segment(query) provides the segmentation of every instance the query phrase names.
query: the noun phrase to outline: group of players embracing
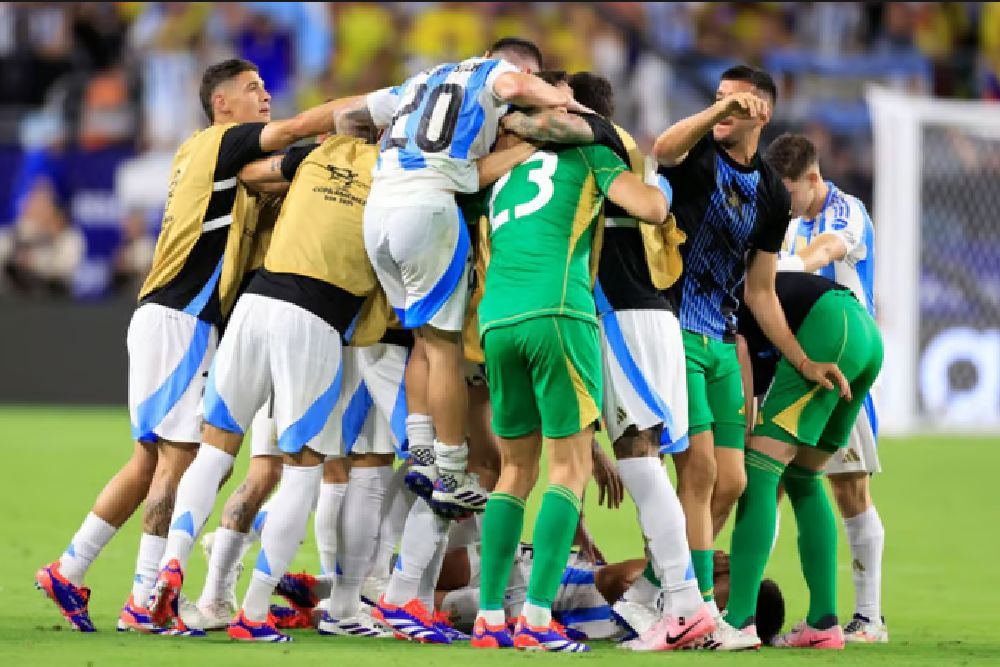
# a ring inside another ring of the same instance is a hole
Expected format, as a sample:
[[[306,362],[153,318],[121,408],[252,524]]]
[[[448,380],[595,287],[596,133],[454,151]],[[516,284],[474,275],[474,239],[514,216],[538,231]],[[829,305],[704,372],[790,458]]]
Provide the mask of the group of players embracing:
[[[481,56],[425,70],[398,86],[319,105],[287,120],[271,121],[269,96],[254,64],[230,59],[205,70],[199,96],[211,124],[177,149],[153,266],[128,329],[130,419],[135,443],[131,458],[107,484],[60,559],[38,570],[36,582],[76,630],[94,632],[83,577],[102,549],[144,501],[143,528],[131,592],[119,615],[118,630],[189,637],[224,628],[234,640],[291,642],[287,628],[317,627],[320,634],[568,652],[588,652],[587,639],[614,639],[633,651],[758,649],[761,645],[822,648],[888,640],[879,601],[883,528],[869,495],[869,474],[878,470],[873,386],[882,364],[882,342],[873,318],[871,222],[860,201],[821,179],[815,147],[802,135],[782,135],[761,156],[757,144],[777,102],[774,82],[762,70],[738,65],[722,74],[714,104],[664,130],[647,158],[625,131],[613,124],[613,87],[599,75],[545,70],[538,47],[520,38],[504,38]],[[810,603],[805,621],[781,635],[785,607],[776,583],[762,579],[775,539],[780,493],[793,506]],[[636,560],[607,564],[582,522],[581,503],[591,477],[609,508],[631,496],[644,540]],[[249,431],[251,459],[245,479],[225,504],[218,529],[202,538],[208,558],[207,580],[197,601],[182,595],[185,567]],[[836,614],[836,521],[821,479],[827,474],[847,529],[855,568],[856,614],[843,628]],[[321,573],[288,573],[313,512]],[[546,479],[529,545],[522,543],[526,499],[538,483],[544,450]],[[234,599],[243,558],[261,542],[243,604]],[[714,541],[736,506],[731,554],[714,551]],[[615,461],[596,443],[597,429],[609,437]],[[676,491],[663,464],[668,454],[677,469]],[[271,605],[275,592],[291,606]]]

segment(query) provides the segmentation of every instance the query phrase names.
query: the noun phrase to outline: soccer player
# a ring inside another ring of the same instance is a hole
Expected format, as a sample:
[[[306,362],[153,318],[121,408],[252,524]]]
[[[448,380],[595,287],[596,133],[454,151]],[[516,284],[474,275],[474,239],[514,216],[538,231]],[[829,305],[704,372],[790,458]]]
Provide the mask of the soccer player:
[[[540,150],[495,184],[488,196],[490,254],[485,277],[485,293],[479,307],[480,330],[490,384],[494,431],[500,439],[502,459],[501,474],[483,517],[483,571],[481,607],[473,633],[473,646],[531,648],[552,651],[581,652],[590,648],[568,639],[551,620],[551,607],[579,519],[580,498],[591,471],[591,445],[602,394],[598,331],[590,271],[596,224],[605,196],[622,206],[631,216],[660,225],[668,214],[666,198],[658,187],[643,184],[614,152],[603,146],[591,145]],[[549,447],[549,482],[535,526],[535,562],[524,608],[512,638],[507,629],[502,598],[522,529],[525,499],[536,483],[543,436]]]
[[[777,172],[765,164],[757,151],[761,130],[770,119],[777,88],[766,71],[738,65],[722,73],[715,104],[675,124],[658,137],[652,150],[674,192],[672,209],[687,240],[680,248],[685,270],[669,292],[678,308],[687,365],[689,449],[675,456],[679,481],[679,494],[685,513],[694,569],[702,596],[713,605],[712,544],[745,484],[743,456],[745,422],[743,389],[734,341],[736,300],[733,290],[746,278],[745,300],[768,336],[806,379],[829,386],[828,374],[845,389],[846,383],[835,364],[813,362],[805,355],[788,326],[774,291],[775,262],[790,218],[790,197]],[[743,638],[729,628],[715,609],[718,628],[712,645],[739,648]]]
[[[509,37],[494,44],[484,57],[441,65],[414,76],[401,85],[373,93],[355,109],[355,122],[385,128],[370,201],[365,212],[365,244],[379,279],[403,325],[418,331],[407,380],[409,449],[415,465],[414,491],[431,496],[442,513],[481,511],[486,499],[484,492],[470,482],[466,474],[468,452],[465,437],[467,393],[462,370],[460,335],[465,312],[469,251],[469,240],[454,197],[456,192],[477,192],[475,160],[487,154],[496,137],[499,119],[509,104],[548,107],[570,104],[571,98],[529,73],[541,69],[541,55],[533,43]]]
[[[778,171],[791,195],[793,219],[786,234],[785,245],[788,252],[778,260],[778,271],[793,270],[818,273],[849,287],[874,318],[875,312],[873,294],[874,270],[874,232],[871,220],[862,202],[822,178],[815,146],[803,135],[784,134],[771,143],[766,153],[767,162]],[[877,418],[873,392],[867,395],[847,446],[830,459],[826,472],[842,517],[851,551],[856,602],[853,618],[844,628],[847,642],[888,642],[888,633],[881,611],[881,571],[885,531],[870,494],[870,475],[881,471],[877,451]]]
[[[273,498],[261,536],[261,551],[243,607],[228,629],[233,638],[260,641],[289,641],[267,621],[267,599],[296,552],[319,489],[323,455],[342,455],[342,419],[331,418],[342,385],[341,342],[369,324],[357,321],[365,300],[377,293],[378,283],[362,246],[361,221],[378,149],[358,139],[335,134],[311,151],[296,151],[271,159],[270,179],[287,181],[294,174],[263,265],[238,302],[207,382],[202,447],[178,487],[177,501],[158,579],[150,599],[150,611],[157,626],[176,614],[175,603],[182,584],[183,570],[195,539],[212,510],[219,483],[230,470],[251,417],[272,393],[279,446],[284,454],[283,482]],[[531,148],[523,145],[491,156],[477,174],[495,178],[525,157]],[[386,325],[388,305],[364,313]]]
[[[794,510],[799,533],[799,556],[809,592],[809,609],[806,621],[773,642],[777,646],[812,648],[844,648],[844,635],[836,616],[836,523],[820,477],[831,456],[847,445],[866,396],[881,369],[884,347],[874,319],[848,288],[820,276],[798,272],[780,272],[776,279],[777,293],[792,330],[809,357],[836,363],[849,381],[849,391],[842,394],[802,377],[784,355],[774,366],[773,380],[760,409],[746,457],[747,486],[738,508],[731,549],[731,583],[726,620],[744,636],[757,641],[753,618],[757,590],[770,554],[775,529],[778,485],[783,484]],[[766,363],[766,353],[772,346],[750,309],[740,309],[740,333],[745,339],[752,364]]]
[[[651,557],[650,574],[657,584],[643,587],[653,595],[646,603],[652,608],[661,583],[667,592],[664,618],[652,629],[647,642],[637,641],[628,645],[633,648],[673,648],[664,643],[671,617],[684,617],[692,628],[704,622],[704,629],[689,631],[688,636],[711,632],[711,616],[698,591],[697,582],[691,571],[683,511],[659,455],[683,451],[687,446],[687,405],[684,354],[679,324],[664,293],[679,273],[678,233],[673,223],[659,227],[644,225],[629,216],[618,206],[606,201],[604,238],[595,290],[602,342],[604,387],[603,417],[618,463],[618,471],[636,506]],[[606,119],[614,113],[612,86],[606,79],[583,71],[569,78],[575,99]],[[629,134],[607,122],[595,125],[602,135],[596,140],[613,149],[637,175],[644,175],[645,159]],[[694,618],[704,611],[704,621]]]
[[[254,63],[233,58],[210,66],[203,74],[199,93],[202,106],[212,125],[185,141],[175,155],[163,222],[151,271],[139,295],[139,305],[129,326],[129,410],[135,444],[131,458],[108,483],[60,559],[36,572],[36,584],[50,597],[75,630],[95,631],[88,612],[89,589],[83,586],[85,573],[103,548],[145,498],[143,528],[132,592],[120,619],[132,627],[151,630],[143,608],[164,549],[177,482],[194,457],[200,437],[199,403],[204,387],[204,376],[215,353],[218,326],[224,314],[220,296],[236,286],[242,273],[233,267],[234,254],[226,251],[228,239],[239,244],[245,221],[233,215],[238,186],[236,175],[244,165],[307,136],[331,129],[338,102],[324,104],[285,121],[270,122],[270,98]]]

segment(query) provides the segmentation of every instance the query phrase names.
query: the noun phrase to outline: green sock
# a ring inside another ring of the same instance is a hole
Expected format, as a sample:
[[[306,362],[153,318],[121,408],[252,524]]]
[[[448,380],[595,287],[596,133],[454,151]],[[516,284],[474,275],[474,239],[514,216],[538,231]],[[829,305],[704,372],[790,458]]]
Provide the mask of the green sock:
[[[730,590],[726,613],[726,621],[736,628],[744,628],[755,614],[759,588],[770,553],[774,537],[777,507],[777,488],[786,465],[756,450],[747,450],[745,457],[747,480],[746,488],[738,503],[730,553]]]
[[[692,563],[698,583],[699,590],[705,602],[714,600],[714,552],[710,548],[709,550],[691,550]]]
[[[579,520],[580,510],[580,499],[569,489],[560,485],[550,485],[544,494],[533,530],[533,549],[534,553],[527,595],[527,602],[542,607],[551,607],[553,601],[560,585]]]
[[[837,524],[827,494],[821,482],[822,473],[806,469],[793,464],[788,466],[783,476],[784,486],[793,508],[798,528],[798,545],[802,570],[810,593],[810,601],[807,622],[810,626],[819,629],[827,629],[837,623],[836,612]]]
[[[480,608],[484,610],[504,610],[504,595],[522,532],[525,509],[525,501],[509,494],[493,492],[490,496],[485,508],[482,524],[480,600]]]
[[[662,586],[660,581],[656,575],[652,565],[651,558],[647,563],[642,575],[644,577],[657,588],[661,588]]]

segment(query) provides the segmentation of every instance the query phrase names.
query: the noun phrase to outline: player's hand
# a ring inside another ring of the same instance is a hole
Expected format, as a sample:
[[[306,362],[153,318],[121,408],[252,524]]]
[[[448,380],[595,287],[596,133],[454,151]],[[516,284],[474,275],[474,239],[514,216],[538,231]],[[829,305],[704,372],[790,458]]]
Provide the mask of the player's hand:
[[[852,397],[850,386],[846,378],[835,363],[828,362],[822,363],[806,358],[802,363],[799,372],[806,379],[819,384],[826,389],[830,390],[836,387],[842,398],[849,401]]]
[[[583,514],[581,513],[573,543],[575,545],[579,546],[581,558],[596,565],[603,564],[607,562],[586,527]]]
[[[624,488],[623,483],[613,463],[601,447],[595,441],[593,449],[593,475],[599,491],[599,504],[605,505],[610,509],[618,509],[624,497]]]
[[[754,93],[746,92],[734,93],[722,99],[721,102],[724,106],[727,116],[743,119],[758,119],[764,117],[767,112],[767,103]]]

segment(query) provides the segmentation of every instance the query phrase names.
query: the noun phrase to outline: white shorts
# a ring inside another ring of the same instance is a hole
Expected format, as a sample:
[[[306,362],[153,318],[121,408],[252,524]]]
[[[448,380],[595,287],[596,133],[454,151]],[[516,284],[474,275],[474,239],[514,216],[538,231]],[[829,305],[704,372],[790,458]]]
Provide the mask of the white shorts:
[[[468,299],[468,286],[471,263],[469,235],[456,203],[403,207],[387,207],[368,204],[364,212],[364,239],[367,253],[390,304],[406,329],[413,329],[428,324],[441,331],[460,332],[463,327]]]
[[[400,345],[379,343],[371,346],[344,348],[344,371],[340,402],[335,413],[341,420],[345,454],[396,454],[405,458],[407,448],[406,425],[407,411],[404,376],[409,354],[408,348]]]
[[[688,448],[688,414],[685,357],[679,322],[674,314],[666,310],[623,310],[606,312],[600,319],[604,376],[603,418],[611,443],[617,441],[630,425],[644,430],[663,424],[660,453],[680,453]]]
[[[154,303],[148,303],[139,307],[132,316],[127,333],[127,346],[129,362],[128,400],[133,439],[145,442],[155,442],[159,439],[184,443],[197,443],[201,441],[201,427],[200,406],[205,387],[205,379],[217,347],[217,333],[214,326],[189,314]]]
[[[273,413],[280,451],[296,454],[306,446],[319,453],[333,456],[342,454],[340,420],[330,419],[340,394],[342,376],[341,353],[341,334],[321,318],[291,303],[255,294],[243,294],[237,303],[209,374],[204,401],[205,422],[229,432],[244,434],[257,410],[273,395]]]
[[[847,446],[837,451],[829,460],[825,470],[826,474],[856,473],[860,472],[872,474],[881,472],[881,468],[877,450],[877,421],[876,402],[873,397],[873,393],[869,393],[865,400],[850,434]]]
[[[251,456],[281,456],[282,452],[277,443],[277,431],[273,414],[274,408],[273,393],[256,413],[252,421],[250,429]]]

